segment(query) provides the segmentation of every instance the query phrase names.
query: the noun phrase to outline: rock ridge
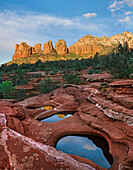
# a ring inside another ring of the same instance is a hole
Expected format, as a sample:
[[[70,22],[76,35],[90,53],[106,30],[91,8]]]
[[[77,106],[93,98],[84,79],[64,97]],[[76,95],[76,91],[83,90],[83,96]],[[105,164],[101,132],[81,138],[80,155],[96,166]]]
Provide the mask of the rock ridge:
[[[16,44],[15,48],[15,52],[13,56],[12,60],[18,59],[19,58],[28,57],[33,54],[44,54],[44,55],[53,53],[57,54],[56,53],[62,56],[66,55],[68,53],[75,53],[76,55],[80,55],[82,56],[87,55],[88,58],[93,57],[96,53],[106,54],[116,47],[121,43],[123,45],[126,41],[129,47],[129,48],[133,49],[133,34],[127,31],[126,31],[121,34],[117,34],[109,38],[110,37],[103,36],[100,38],[95,36],[94,38],[92,35],[87,35],[81,38],[75,43],[74,44],[67,48],[66,41],[62,39],[61,39],[56,43],[55,48],[54,48],[51,40],[50,40],[43,44],[43,50],[41,50],[41,44],[39,43],[34,45],[36,46],[32,47],[30,46],[25,42],[23,42],[19,44]]]

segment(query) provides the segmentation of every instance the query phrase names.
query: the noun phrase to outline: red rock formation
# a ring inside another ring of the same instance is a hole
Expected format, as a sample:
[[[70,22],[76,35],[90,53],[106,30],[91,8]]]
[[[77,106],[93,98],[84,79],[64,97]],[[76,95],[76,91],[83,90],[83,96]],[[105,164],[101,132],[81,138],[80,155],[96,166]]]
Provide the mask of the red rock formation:
[[[52,52],[55,53],[57,50],[57,53],[61,55],[65,55],[68,53],[73,53],[83,55],[87,54],[89,58],[90,57],[93,56],[97,53],[108,54],[108,51],[104,50],[104,47],[108,47],[109,49],[109,50],[115,48],[119,43],[124,44],[126,41],[129,47],[129,48],[133,48],[133,34],[126,31],[121,34],[117,34],[109,38],[104,36],[100,37],[102,38],[96,37],[92,37],[91,35],[87,35],[80,39],[74,44],[67,49],[66,42],[63,40],[62,39],[57,42],[54,50],[52,42],[51,40],[47,42],[43,45],[43,52],[44,54],[48,54]],[[22,42],[19,46],[18,43],[15,47],[15,52],[12,60],[23,57],[27,57],[33,53],[41,53],[41,44],[37,44],[33,47],[28,46],[27,44]]]
[[[46,54],[53,52],[55,52],[54,48],[53,47],[52,41],[51,40],[47,41],[44,45],[43,43],[43,53]]]
[[[88,170],[95,170],[94,168],[88,165],[79,162],[74,159],[70,156],[62,152],[58,151],[54,148],[50,146],[46,145],[43,144],[25,136],[20,133],[18,133],[13,130],[9,128],[5,125],[6,120],[5,116],[1,114],[0,121],[0,150],[1,154],[0,159],[0,169],[9,169],[7,170],[14,169],[21,169],[38,170],[36,169],[45,170],[55,170],[62,169],[81,170],[81,169]],[[1,122],[1,118],[3,121],[5,118],[5,121]]]
[[[124,44],[126,42],[128,43],[129,47],[129,48],[133,48],[133,34],[126,31],[121,34],[117,34],[109,38],[105,36],[100,37],[102,38],[96,37],[92,37],[91,35],[87,35],[80,39],[74,44],[68,48],[68,52],[71,53],[76,53],[77,55],[79,54],[84,55],[89,53],[89,56],[93,55],[102,51],[102,48],[103,46],[115,48],[113,47],[117,46],[119,43]]]
[[[18,59],[19,58],[28,57],[32,54],[32,50],[31,46],[29,46],[25,43],[27,42],[24,42],[20,43],[20,45],[16,44],[15,48],[15,52],[13,56],[13,59],[12,60]]]
[[[97,53],[97,52],[99,53],[102,49],[102,47],[96,43],[95,38],[94,38],[90,35],[88,35],[84,37],[79,40],[73,45],[68,48],[68,52],[70,53],[74,53],[78,55],[78,54],[83,55],[88,54],[89,56]]]
[[[81,135],[86,135],[90,134],[103,137],[107,140],[109,144],[110,152],[113,156],[114,162],[110,170],[118,169],[119,168],[123,170],[127,169],[132,169],[133,153],[133,142],[132,127],[133,123],[132,110],[132,102],[128,102],[128,107],[126,107],[125,103],[120,101],[120,96],[114,95],[115,93],[112,96],[112,91],[115,86],[126,86],[126,84],[131,85],[131,81],[127,81],[123,85],[122,81],[114,81],[108,87],[111,90],[103,94],[103,92],[91,87],[85,86],[80,85],[76,86],[69,86],[65,88],[59,88],[52,92],[45,94],[41,96],[37,96],[30,98],[18,103],[13,104],[8,102],[4,104],[5,100],[1,100],[0,108],[2,113],[6,114],[7,124],[3,117],[5,116],[0,115],[0,122],[7,126],[6,128],[0,125],[3,129],[1,130],[2,134],[6,134],[0,138],[0,147],[6,161],[9,162],[8,166],[10,166],[10,160],[6,156],[5,149],[4,151],[5,146],[1,141],[7,140],[6,141],[9,150],[8,151],[19,158],[16,165],[13,161],[12,166],[16,167],[20,165],[24,167],[28,166],[27,161],[22,163],[18,161],[27,156],[27,160],[31,159],[31,152],[32,154],[32,159],[35,163],[34,165],[36,169],[41,165],[37,163],[37,159],[33,155],[39,154],[39,160],[42,166],[43,159],[47,168],[50,169],[50,165],[54,165],[55,170],[58,163],[58,159],[62,155],[53,148],[46,145],[49,145],[55,147],[56,143],[61,137],[74,134]],[[67,164],[72,169],[76,170],[81,169],[86,169],[86,165],[87,166],[92,166],[93,168],[103,170],[103,169],[91,161],[84,158],[79,157],[71,155],[72,157],[67,156],[63,153],[61,161],[64,161],[64,164],[59,164],[58,168],[62,168],[62,166]],[[63,111],[66,112],[73,111],[77,111],[74,115],[59,122],[52,123],[48,124],[34,119],[41,119],[49,116]],[[40,107],[42,106],[53,106],[53,109],[49,110],[36,110],[32,107]],[[17,145],[20,151],[18,156],[18,154],[15,143],[17,143],[20,142],[21,146]],[[108,79],[110,77],[107,75],[103,75],[103,81]],[[46,156],[49,161],[49,156],[52,158],[50,164],[48,160],[46,163]],[[28,146],[28,151],[30,152],[25,152],[25,145]],[[74,162],[78,159],[78,163],[76,166]],[[8,142],[7,133],[10,139],[10,142]],[[0,166],[4,165],[2,157],[2,165],[0,162]],[[132,96],[130,96],[130,101],[132,101]],[[79,162],[86,163],[81,165]],[[54,162],[55,158],[57,163]],[[15,150],[11,150],[12,147]],[[123,97],[124,102],[125,97]],[[92,167],[87,167],[88,169]],[[15,131],[9,130],[11,129]],[[73,162],[72,156],[74,160]],[[74,164],[73,166],[72,161]]]
[[[67,53],[67,48],[66,41],[65,41],[62,39],[58,41],[55,46],[55,50],[56,50],[58,54],[62,55],[66,55]]]
[[[36,43],[34,47],[35,53],[40,53],[41,51],[41,44],[39,42],[37,45]]]

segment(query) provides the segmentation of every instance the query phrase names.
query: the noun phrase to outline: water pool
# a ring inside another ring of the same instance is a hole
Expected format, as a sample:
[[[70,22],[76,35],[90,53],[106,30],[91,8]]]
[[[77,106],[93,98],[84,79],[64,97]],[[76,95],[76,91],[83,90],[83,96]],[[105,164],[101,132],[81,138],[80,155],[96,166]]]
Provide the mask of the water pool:
[[[57,143],[56,147],[57,149],[66,153],[71,154],[77,155],[81,157],[86,158],[94,162],[98,165],[107,169],[109,169],[111,166],[107,159],[105,157],[101,148],[97,147],[93,142],[86,137],[78,136],[68,136],[61,138]]]

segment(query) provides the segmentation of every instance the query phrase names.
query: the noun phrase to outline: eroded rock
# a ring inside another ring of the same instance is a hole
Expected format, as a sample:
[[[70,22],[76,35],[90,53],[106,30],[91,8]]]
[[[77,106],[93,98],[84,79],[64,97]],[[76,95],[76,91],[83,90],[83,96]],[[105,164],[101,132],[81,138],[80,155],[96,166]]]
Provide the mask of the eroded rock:
[[[66,41],[65,41],[62,39],[58,41],[55,45],[55,50],[56,50],[58,54],[62,55],[66,55],[67,53],[67,48]]]
[[[55,51],[53,47],[52,41],[50,40],[48,41],[44,44],[43,45],[43,52],[44,54],[48,54],[52,52],[56,52]]]
[[[32,50],[31,46],[28,46],[26,42],[22,42],[22,43],[19,44],[21,45],[16,44],[15,48],[15,52],[13,56],[13,59],[12,60],[18,59],[19,58],[28,57],[32,54]]]
[[[0,166],[3,166],[5,159],[7,163],[6,167],[20,168],[24,169],[27,168],[32,169],[40,167],[48,169],[72,169],[76,170],[81,169],[91,169],[91,168],[103,170],[104,168],[100,167],[91,161],[87,159],[76,156],[65,154],[53,148],[59,139],[68,135],[92,135],[99,136],[107,140],[109,144],[109,151],[112,156],[114,161],[111,170],[128,167],[128,168],[132,169],[133,153],[133,137],[132,133],[133,129],[132,123],[133,119],[132,110],[131,108],[126,108],[123,103],[115,102],[113,98],[109,97],[113,93],[113,87],[109,86],[110,91],[103,94],[103,92],[93,87],[81,86],[83,85],[73,86],[70,85],[65,88],[62,87],[42,96],[36,96],[17,103],[1,100],[1,110],[5,116],[1,115],[0,120],[1,135],[0,142],[1,152],[5,157],[0,159],[2,163]],[[76,113],[72,116],[58,122],[50,123],[41,122],[37,119],[42,119],[57,113],[68,112],[70,111],[75,111]],[[45,109],[43,110],[34,108],[39,107],[43,107],[45,106],[53,106],[50,110]],[[4,121],[6,117],[6,122]]]

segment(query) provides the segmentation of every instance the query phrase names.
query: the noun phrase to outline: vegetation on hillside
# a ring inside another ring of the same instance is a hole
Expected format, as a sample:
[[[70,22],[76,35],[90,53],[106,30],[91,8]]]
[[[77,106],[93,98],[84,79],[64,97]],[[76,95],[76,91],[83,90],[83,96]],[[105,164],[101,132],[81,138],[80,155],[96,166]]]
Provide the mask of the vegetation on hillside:
[[[29,63],[31,64],[24,64],[24,63],[20,65],[14,64],[14,63],[10,65],[2,65],[0,68],[0,75],[4,74],[9,78],[9,82],[5,81],[2,82],[2,76],[0,76],[0,91],[3,97],[6,98],[11,98],[11,97],[13,93],[13,88],[20,85],[24,85],[28,83],[31,79],[40,77],[43,76],[39,73],[33,74],[34,75],[30,75],[27,73],[32,72],[43,71],[46,76],[52,76],[56,75],[57,71],[61,76],[62,74],[62,78],[67,85],[67,83],[76,84],[81,84],[83,83],[81,79],[79,74],[81,70],[86,69],[90,66],[92,68],[88,70],[88,74],[100,73],[104,70],[110,73],[116,78],[132,78],[133,72],[133,50],[129,49],[127,45],[127,43],[125,43],[122,47],[121,43],[116,50],[112,52],[108,55],[103,55],[99,57],[99,54],[97,54],[91,59],[80,58],[82,56],[78,56],[79,58],[75,59],[77,56],[74,54],[69,54],[70,59],[68,60],[50,61],[43,62],[39,59],[35,64]],[[38,90],[41,94],[50,92],[51,91],[59,87],[60,83],[54,81],[48,77],[39,82],[38,85]],[[19,101],[33,95],[26,95],[26,91],[23,89],[21,89],[15,93],[15,98]]]
[[[131,73],[133,73],[133,50],[129,49],[127,43],[125,43],[123,47],[121,44],[120,44],[114,53],[112,53],[107,56],[102,56],[101,59],[101,67],[104,68],[104,69],[109,71],[114,77],[119,78],[129,78]]]
[[[44,94],[49,92],[59,87],[59,86],[58,82],[54,82],[49,78],[45,78],[47,79],[44,79],[38,84],[40,89],[41,94]]]

